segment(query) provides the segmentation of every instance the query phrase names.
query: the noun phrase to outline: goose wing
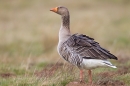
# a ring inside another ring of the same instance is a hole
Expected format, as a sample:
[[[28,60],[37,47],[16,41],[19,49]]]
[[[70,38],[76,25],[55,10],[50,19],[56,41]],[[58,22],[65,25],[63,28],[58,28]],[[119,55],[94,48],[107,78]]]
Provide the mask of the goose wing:
[[[68,40],[64,42],[62,46],[61,51],[60,51],[63,58],[71,63],[75,65],[80,65],[81,61],[82,63],[83,58],[86,59],[116,59],[117,61],[117,57],[112,54],[107,50],[101,47],[98,42],[95,42],[93,38],[91,38],[88,36],[81,34],[75,34],[71,36]]]

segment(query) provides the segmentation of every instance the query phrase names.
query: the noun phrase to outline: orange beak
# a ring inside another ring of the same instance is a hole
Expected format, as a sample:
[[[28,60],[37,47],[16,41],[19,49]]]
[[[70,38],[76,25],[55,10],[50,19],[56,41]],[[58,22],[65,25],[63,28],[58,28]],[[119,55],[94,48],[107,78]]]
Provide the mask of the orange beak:
[[[57,12],[57,8],[59,7],[54,7],[56,8],[53,8],[49,11]]]

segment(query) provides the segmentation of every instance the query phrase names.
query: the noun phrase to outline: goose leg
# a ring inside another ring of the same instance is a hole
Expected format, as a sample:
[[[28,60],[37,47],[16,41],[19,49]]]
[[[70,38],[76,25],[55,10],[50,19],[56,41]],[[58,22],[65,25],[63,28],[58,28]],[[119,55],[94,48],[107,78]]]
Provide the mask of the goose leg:
[[[83,81],[83,70],[80,70],[80,83],[84,82]]]
[[[91,85],[92,83],[92,77],[91,70],[88,70],[89,82]]]

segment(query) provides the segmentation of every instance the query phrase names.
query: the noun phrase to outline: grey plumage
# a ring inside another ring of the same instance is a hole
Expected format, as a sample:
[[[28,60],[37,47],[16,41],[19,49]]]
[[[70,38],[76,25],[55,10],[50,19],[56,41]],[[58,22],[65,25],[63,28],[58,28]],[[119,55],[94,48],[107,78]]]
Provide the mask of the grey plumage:
[[[67,61],[75,65],[80,66],[81,62],[82,64],[83,59],[100,59],[104,60],[109,59],[116,59],[117,61],[117,57],[115,56],[105,49],[101,47],[100,47],[99,43],[95,42],[93,38],[91,38],[88,36],[80,34],[81,35],[77,34],[73,34],[75,35],[70,36],[70,38],[68,38],[68,40],[61,44],[59,48],[59,52],[62,57]]]

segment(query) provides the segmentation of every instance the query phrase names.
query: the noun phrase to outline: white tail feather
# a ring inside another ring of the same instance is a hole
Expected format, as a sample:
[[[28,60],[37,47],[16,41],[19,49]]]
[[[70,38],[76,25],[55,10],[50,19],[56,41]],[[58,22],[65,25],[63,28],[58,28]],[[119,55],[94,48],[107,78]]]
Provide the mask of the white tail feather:
[[[111,65],[113,66],[107,65],[108,66],[113,68],[117,68],[118,67]]]
[[[83,59],[82,65],[81,63],[82,68],[88,69],[92,69],[98,67],[105,67],[108,66],[106,67],[118,68],[116,66],[112,65],[112,63],[107,60],[103,60],[95,59]]]
[[[106,60],[102,63],[106,63],[104,64],[106,65],[113,68],[118,68],[116,66],[112,65],[112,63]]]

